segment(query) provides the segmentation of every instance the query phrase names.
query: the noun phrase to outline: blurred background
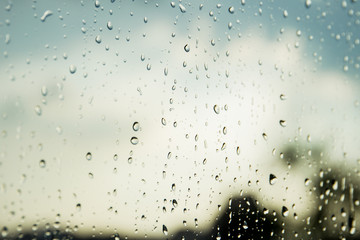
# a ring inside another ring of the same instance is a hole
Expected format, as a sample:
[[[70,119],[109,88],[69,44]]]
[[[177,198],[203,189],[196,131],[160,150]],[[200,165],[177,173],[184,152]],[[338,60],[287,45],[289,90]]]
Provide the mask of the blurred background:
[[[360,160],[360,6],[357,0],[237,1],[131,1],[109,0],[83,1],[6,1],[0,1],[0,239],[272,239],[360,239],[360,226],[357,220],[360,210],[359,174]]]

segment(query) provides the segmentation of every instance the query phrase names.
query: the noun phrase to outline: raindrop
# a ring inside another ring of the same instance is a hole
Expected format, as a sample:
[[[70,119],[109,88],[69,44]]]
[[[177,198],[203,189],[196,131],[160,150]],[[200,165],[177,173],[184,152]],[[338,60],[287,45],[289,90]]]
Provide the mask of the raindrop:
[[[134,122],[132,127],[134,131],[138,131],[140,127],[140,126],[139,122]]]
[[[173,198],[172,203],[175,209],[178,205],[178,204],[176,200],[174,199]]]
[[[204,165],[206,165],[207,161],[206,157],[205,159],[204,157],[203,164]]]
[[[161,120],[162,125],[166,126],[166,120],[167,119],[163,118]]]
[[[221,113],[220,112],[220,107],[218,105],[214,105],[213,108],[214,112],[217,114]]]
[[[181,12],[184,13],[186,12],[186,9],[180,2],[179,7]]]
[[[310,0],[306,0],[305,3],[306,8],[310,8],[312,3],[312,1]]]
[[[44,96],[46,96],[48,92],[47,87],[46,86],[42,86],[41,90],[41,94]]]
[[[148,18],[146,17],[144,17],[144,23],[147,23],[148,22]]]
[[[276,176],[274,174],[270,174],[269,177],[269,181],[270,185],[274,185],[277,181],[278,180]]]
[[[262,135],[264,140],[267,141],[268,137],[266,133],[263,133]]]
[[[35,113],[39,116],[42,114],[42,110],[40,106],[38,105],[36,105],[34,109]]]
[[[132,137],[130,140],[130,142],[134,145],[138,144],[139,141],[137,137]]]
[[[81,204],[79,203],[77,204],[76,205],[76,209],[77,211],[81,211]]]
[[[113,159],[115,161],[119,160],[118,159],[118,155],[116,154],[114,154]]]
[[[100,2],[101,1],[97,0],[95,2],[95,7],[98,8],[100,7]]]
[[[238,155],[240,155],[240,149],[239,145],[236,149],[237,156]]]
[[[190,47],[187,43],[184,47],[185,52],[189,52],[190,51]]]
[[[94,177],[93,173],[89,172],[91,173],[88,173],[88,177],[91,179],[95,178]]]
[[[69,67],[69,70],[71,74],[74,74],[75,73],[77,69],[75,65],[71,64]]]
[[[171,187],[172,191],[175,191],[176,190],[176,186],[174,182]]]
[[[164,235],[168,235],[168,230],[166,226],[164,225],[163,224],[162,230]]]
[[[131,157],[128,158],[128,163],[131,164],[133,162],[133,158]]]
[[[100,44],[102,40],[101,39],[100,35],[97,35],[95,38],[95,42],[99,44]]]
[[[310,183],[310,179],[306,178],[304,182],[305,186],[308,186]]]
[[[8,229],[5,225],[2,229],[1,234],[2,237],[6,237],[8,234]]]
[[[41,159],[43,160],[40,160],[39,165],[41,168],[45,168],[46,167],[46,163],[45,160]]]
[[[92,158],[92,156],[91,152],[89,152],[86,154],[86,158],[89,162]]]
[[[288,13],[287,10],[284,10],[283,13],[283,15],[285,18],[288,17]]]
[[[109,20],[107,23],[107,28],[110,30],[114,29],[113,28],[113,26],[111,22]]]
[[[280,94],[280,99],[282,100],[286,100],[286,96],[284,94]]]
[[[42,22],[45,22],[46,18],[52,15],[54,13],[52,11],[48,10],[46,10],[40,19]]]
[[[241,0],[241,4],[244,5],[245,5],[246,1],[245,0]]]
[[[285,120],[280,120],[279,123],[282,127],[286,127],[287,124]]]
[[[171,7],[175,8],[176,4],[175,6],[175,2],[170,2]]]
[[[229,12],[229,13],[233,14],[234,12],[234,7],[232,5],[231,8],[230,6],[228,10]]]
[[[282,209],[282,215],[283,217],[287,217],[289,215],[289,211],[287,207],[283,206]]]
[[[223,127],[223,134],[226,135],[227,133],[227,128],[225,127]]]

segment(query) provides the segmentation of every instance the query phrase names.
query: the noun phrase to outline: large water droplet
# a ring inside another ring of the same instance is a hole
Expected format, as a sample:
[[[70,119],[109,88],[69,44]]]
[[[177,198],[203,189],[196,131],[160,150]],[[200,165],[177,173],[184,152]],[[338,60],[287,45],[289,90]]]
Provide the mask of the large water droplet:
[[[276,176],[274,174],[270,174],[269,177],[269,181],[270,185],[274,185],[277,181],[278,180]]]
[[[114,29],[113,28],[113,26],[110,20],[109,22],[108,20],[107,24],[107,28],[110,30]]]
[[[69,70],[71,74],[74,74],[75,73],[77,69],[75,65],[71,64],[69,67]]]
[[[40,159],[39,165],[41,168],[45,168],[46,166],[46,161],[42,159],[41,161]]]
[[[134,145],[138,144],[139,141],[137,137],[132,137],[130,140],[130,142]]]
[[[282,215],[283,217],[287,217],[289,215],[289,211],[287,207],[283,206],[282,209]]]
[[[102,40],[101,39],[100,35],[97,35],[95,38],[95,42],[99,44],[100,44]]]
[[[287,124],[285,120],[280,120],[279,123],[282,127],[286,127]]]
[[[132,127],[134,131],[138,131],[140,127],[140,126],[139,122],[134,122]]]
[[[40,19],[43,23],[45,21],[47,17],[51,16],[53,13],[52,11],[48,10],[46,10]]]
[[[214,105],[213,108],[214,112],[217,114],[221,113],[220,112],[220,107],[218,105]]]
[[[190,47],[187,43],[184,47],[185,52],[189,52],[190,51]]]
[[[186,12],[186,9],[180,2],[179,7],[181,12],[184,13]]]
[[[228,10],[229,12],[229,13],[233,14],[235,9],[232,5],[231,8],[230,6]]]
[[[38,105],[36,105],[34,109],[35,113],[39,116],[42,114],[42,110],[40,106]]]
[[[162,228],[163,234],[167,236],[168,234],[168,230],[166,226],[164,224]]]

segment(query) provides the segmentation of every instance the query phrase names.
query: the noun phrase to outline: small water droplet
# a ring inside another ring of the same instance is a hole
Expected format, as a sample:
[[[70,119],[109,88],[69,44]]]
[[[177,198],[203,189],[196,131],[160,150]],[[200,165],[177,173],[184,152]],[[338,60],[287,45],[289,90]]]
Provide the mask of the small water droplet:
[[[161,120],[162,125],[166,126],[166,120],[167,119],[163,118]]]
[[[101,35],[97,35],[95,38],[95,42],[99,44],[100,44],[102,40],[100,36]]]
[[[236,154],[239,155],[240,155],[240,147],[238,145],[236,149]]]
[[[44,96],[46,96],[48,92],[47,87],[46,86],[42,86],[41,90],[41,94]]]
[[[174,182],[171,187],[172,191],[175,191],[176,190],[176,186]]]
[[[204,157],[203,164],[204,165],[206,165],[207,161],[206,157],[205,159]]]
[[[170,2],[170,6],[173,8],[175,8],[176,4],[175,6],[175,2]]]
[[[5,238],[8,234],[8,228],[5,226],[4,226],[1,231],[1,236]]]
[[[118,159],[118,155],[116,154],[114,154],[113,159],[115,161],[119,160]]]
[[[110,20],[109,22],[108,20],[107,24],[107,28],[110,30],[114,29],[113,28],[113,26]]]
[[[71,64],[69,67],[69,70],[71,74],[74,74],[75,73],[77,69],[75,65]]]
[[[229,13],[233,14],[235,9],[232,5],[231,8],[230,6],[228,10],[229,12]]]
[[[53,14],[53,12],[49,10],[46,10],[40,19],[42,22],[45,22],[46,18],[47,18]]]
[[[213,108],[214,112],[217,114],[221,113],[220,112],[220,107],[218,105],[214,105]]]
[[[137,137],[132,137],[130,140],[130,142],[134,145],[138,144],[139,141]]]
[[[305,3],[306,8],[310,8],[312,3],[312,1],[310,0],[306,0]]]
[[[285,120],[280,120],[279,123],[282,127],[286,127],[287,124]]]
[[[89,162],[92,158],[92,156],[91,152],[89,152],[86,154],[86,158]]]
[[[223,127],[223,134],[226,135],[227,133],[227,128],[225,127]]]
[[[81,211],[81,204],[79,203],[77,204],[76,205],[76,209],[77,211]]]
[[[267,141],[268,137],[266,133],[263,133],[262,135],[264,140]]]
[[[175,209],[178,205],[178,204],[176,200],[174,199],[173,198],[172,203]]]
[[[41,168],[45,168],[46,167],[46,163],[45,160],[41,159],[43,160],[40,160],[39,165]]]
[[[270,185],[274,185],[277,181],[278,180],[276,176],[274,174],[270,174],[269,177],[269,181]]]
[[[180,2],[179,7],[181,12],[184,13],[186,12],[186,9]]]
[[[97,0],[95,2],[95,7],[98,8],[100,7],[100,2],[101,1]]]
[[[282,215],[283,217],[287,217],[289,215],[289,211],[287,207],[283,206],[282,209]]]
[[[88,176],[91,180],[92,179],[94,178],[94,174],[90,172],[89,171]]]
[[[131,157],[128,158],[128,163],[131,164],[133,162],[133,158]]]
[[[163,224],[162,230],[164,235],[168,235],[168,230],[166,226],[164,225]]]
[[[132,127],[134,131],[138,131],[140,127],[140,126],[139,122],[134,122]]]
[[[280,94],[280,99],[282,100],[286,100],[287,98],[284,94]]]
[[[190,47],[187,43],[184,47],[185,52],[189,52],[190,51]]]
[[[148,18],[146,17],[144,17],[144,23],[147,23],[148,22]]]
[[[288,13],[287,10],[284,10],[283,13],[283,15],[285,18],[288,17]]]
[[[36,105],[34,109],[35,113],[39,116],[42,114],[42,110],[40,106],[38,105]]]

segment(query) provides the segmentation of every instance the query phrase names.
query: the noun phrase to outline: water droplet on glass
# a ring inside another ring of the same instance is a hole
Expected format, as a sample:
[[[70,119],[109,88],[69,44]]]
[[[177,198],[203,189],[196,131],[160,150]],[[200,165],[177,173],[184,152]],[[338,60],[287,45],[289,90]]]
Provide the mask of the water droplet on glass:
[[[113,26],[110,20],[109,22],[108,20],[107,24],[107,28],[110,30],[114,29],[113,28]]]
[[[268,137],[266,133],[263,133],[262,135],[264,140],[267,141]]]
[[[46,86],[42,86],[41,90],[41,94],[44,96],[46,96],[48,92],[47,87]]]
[[[287,207],[283,206],[282,209],[282,215],[283,217],[287,217],[289,215],[289,211]]]
[[[270,185],[274,185],[277,181],[278,180],[276,176],[274,174],[270,174],[269,177],[269,181]]]
[[[166,126],[166,120],[167,119],[163,118],[161,120],[162,125]]]
[[[40,106],[38,105],[36,105],[34,109],[35,113],[39,116],[42,114],[42,110]]]
[[[190,47],[187,43],[184,47],[185,52],[189,52],[190,51]]]
[[[240,155],[240,149],[239,145],[236,149],[237,156],[238,155]]]
[[[1,231],[1,236],[5,238],[8,234],[8,228],[5,226],[4,226]]]
[[[138,131],[140,127],[140,126],[139,122],[134,122],[132,127],[134,131]]]
[[[310,0],[306,0],[305,3],[306,8],[310,8],[312,3],[312,1]]]
[[[175,209],[178,205],[178,204],[176,200],[174,199],[173,198],[172,203]]]
[[[144,17],[144,23],[147,23],[148,22],[148,18],[146,17]]]
[[[115,161],[119,160],[118,159],[118,155],[116,154],[114,154],[113,159]]]
[[[232,5],[230,8],[229,6],[229,10],[228,8],[229,13],[233,14],[235,9],[234,8]]]
[[[186,12],[186,9],[180,2],[179,7],[181,12],[184,13]]]
[[[170,2],[170,6],[174,8],[175,8],[176,4],[175,6],[175,2]]]
[[[133,162],[133,158],[131,157],[128,158],[128,163],[131,164]]]
[[[101,39],[100,35],[97,35],[95,38],[95,42],[99,44],[100,44],[102,40]]]
[[[217,114],[221,113],[220,112],[220,107],[218,105],[214,105],[213,108],[214,112]]]
[[[88,176],[91,180],[92,179],[94,178],[94,174],[90,172],[89,171]]]
[[[40,160],[39,165],[41,168],[45,168],[46,167],[46,163],[45,160],[41,159],[43,160]]]
[[[76,209],[77,211],[81,211],[81,204],[79,203],[77,204],[76,205]]]
[[[164,235],[168,235],[168,230],[166,226],[164,225],[163,224],[162,230]]]
[[[51,16],[53,13],[52,11],[48,10],[46,10],[40,19],[43,23],[45,21],[47,17]]]
[[[305,186],[308,186],[310,183],[310,179],[308,178],[306,178],[304,182]]]
[[[286,96],[284,94],[280,94],[280,99],[282,100],[286,100]]]
[[[75,65],[71,64],[69,67],[69,70],[71,74],[74,74],[75,73],[77,69]]]
[[[91,152],[89,152],[86,154],[86,158],[89,162],[92,158],[92,156]]]
[[[100,2],[101,1],[97,0],[95,2],[95,7],[98,8],[100,7]]]
[[[285,120],[280,120],[279,123],[282,127],[286,127],[287,124]]]
[[[137,137],[132,137],[130,140],[130,142],[134,145],[138,144],[139,141]]]
[[[285,18],[288,17],[288,13],[287,10],[284,10],[283,13],[283,15]]]

